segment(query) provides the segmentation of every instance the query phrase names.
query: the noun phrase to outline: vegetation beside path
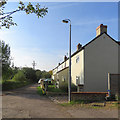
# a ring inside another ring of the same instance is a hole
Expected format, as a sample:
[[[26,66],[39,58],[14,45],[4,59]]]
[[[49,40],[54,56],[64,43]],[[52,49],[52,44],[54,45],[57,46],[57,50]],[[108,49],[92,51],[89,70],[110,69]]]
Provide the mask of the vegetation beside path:
[[[10,53],[11,53],[10,46],[3,41],[0,41],[0,45],[1,49],[0,50],[2,54],[2,64],[0,64],[0,66],[2,69],[2,71],[0,71],[0,74],[2,74],[2,77],[0,77],[0,86],[2,83],[2,89],[3,91],[7,90],[11,90],[21,87],[26,86],[26,85],[38,82],[39,79],[42,78],[50,78],[52,73],[51,72],[51,71],[48,72],[44,70],[42,71],[38,69],[36,70],[32,68],[28,67],[16,67],[14,64],[14,62],[11,62],[11,58]]]

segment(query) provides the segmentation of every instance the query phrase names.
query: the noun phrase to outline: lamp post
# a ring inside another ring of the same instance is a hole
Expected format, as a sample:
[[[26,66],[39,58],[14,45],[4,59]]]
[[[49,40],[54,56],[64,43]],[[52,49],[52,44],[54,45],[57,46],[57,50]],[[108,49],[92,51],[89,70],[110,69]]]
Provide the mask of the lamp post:
[[[70,22],[70,29],[69,33],[70,31],[69,36],[70,34],[69,39],[69,74],[68,87],[68,101],[71,102],[71,20],[70,19],[66,19],[61,21],[64,23],[66,23]]]

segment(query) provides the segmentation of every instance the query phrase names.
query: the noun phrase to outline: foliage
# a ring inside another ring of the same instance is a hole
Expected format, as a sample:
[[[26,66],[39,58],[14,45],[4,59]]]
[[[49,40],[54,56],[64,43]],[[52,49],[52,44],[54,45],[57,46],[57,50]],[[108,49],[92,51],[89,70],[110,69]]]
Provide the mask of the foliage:
[[[36,70],[36,75],[37,81],[41,78],[42,74],[41,70]]]
[[[37,87],[37,93],[41,96],[43,96],[42,88],[41,87]]]
[[[44,78],[51,78],[51,75],[48,73],[50,72],[42,71],[42,73],[41,77]]]
[[[24,82],[22,81],[27,81],[27,80],[24,73],[22,72],[24,71],[18,71],[17,75],[16,73],[15,76],[13,78],[14,81],[19,81]]]
[[[60,89],[66,92],[68,92],[68,83],[66,82],[64,83],[63,81],[60,86]],[[71,91],[74,92],[72,91],[77,91],[77,88],[72,82],[71,87]]]
[[[37,82],[36,73],[36,71],[32,68],[31,68],[26,67],[22,68],[22,70],[24,73],[27,80],[33,82]]]
[[[0,0],[0,28],[3,27],[8,28],[9,30],[10,26],[17,25],[14,21],[13,23],[13,19],[11,15],[19,11],[23,11],[27,14],[32,14],[33,12],[36,16],[37,14],[38,19],[40,17],[44,17],[48,11],[48,8],[44,7],[42,8],[41,9],[40,4],[37,3],[34,7],[30,2],[26,5],[21,1],[20,0],[19,5],[17,9],[10,12],[4,12],[5,6],[7,3],[7,1],[6,0],[2,0],[1,2]]]
[[[10,65],[10,48],[8,44],[4,44],[6,43],[4,41],[0,41],[0,45],[2,48],[2,64],[5,65]]]
[[[19,70],[19,68],[17,67],[12,67],[12,71],[11,80],[15,75],[16,74],[17,74]]]
[[[26,85],[31,84],[29,82],[25,81],[21,82],[21,81],[8,80],[4,81],[3,80],[2,86],[2,90],[6,91],[4,90],[10,90],[18,88]]]
[[[58,88],[55,88],[55,85],[48,85],[48,92],[54,92],[59,93],[57,92],[62,93],[64,92],[64,91]]]
[[[4,44],[6,43],[4,41],[0,41],[1,57],[2,63],[2,74],[3,80],[5,80],[9,78],[12,72],[11,68],[10,67],[10,48],[8,44]]]
[[[51,69],[49,72],[49,73],[52,77],[53,72]]]

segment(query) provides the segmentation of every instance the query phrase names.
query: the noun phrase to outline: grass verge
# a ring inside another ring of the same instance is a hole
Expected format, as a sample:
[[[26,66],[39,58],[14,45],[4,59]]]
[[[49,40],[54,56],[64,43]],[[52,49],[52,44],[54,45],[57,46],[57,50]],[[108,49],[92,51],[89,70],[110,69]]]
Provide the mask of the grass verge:
[[[72,101],[68,103],[61,103],[60,105],[65,107],[70,106],[77,106],[75,105],[82,107],[91,108],[96,109],[100,109],[104,108],[107,109],[112,108],[110,109],[114,108],[118,108],[120,105],[120,103],[118,101],[106,102],[106,104],[103,103],[105,102],[94,102],[79,100],[75,101]]]
[[[66,93],[64,91],[58,88],[55,88],[55,85],[48,85],[48,92],[61,93]]]
[[[7,80],[5,81],[3,81],[2,84],[2,90],[4,91],[11,90],[25,86],[29,84],[30,84],[30,82],[24,81],[21,82],[21,81]]]
[[[42,88],[40,87],[41,86],[37,87],[37,93],[41,96],[43,96]]]
[[[60,105],[64,106],[68,106],[77,105],[75,104],[83,105],[89,103],[90,103],[90,101],[78,100],[74,101],[73,101],[66,103],[61,103]]]

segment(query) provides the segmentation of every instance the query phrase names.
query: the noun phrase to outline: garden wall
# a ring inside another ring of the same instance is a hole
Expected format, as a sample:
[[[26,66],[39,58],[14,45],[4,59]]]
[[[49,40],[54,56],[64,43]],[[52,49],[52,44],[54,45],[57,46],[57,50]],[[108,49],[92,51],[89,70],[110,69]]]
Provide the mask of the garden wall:
[[[72,92],[71,95],[71,99],[74,100],[80,100],[93,101],[104,101],[106,96],[108,93],[106,92]]]

